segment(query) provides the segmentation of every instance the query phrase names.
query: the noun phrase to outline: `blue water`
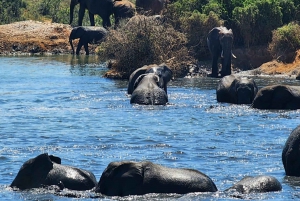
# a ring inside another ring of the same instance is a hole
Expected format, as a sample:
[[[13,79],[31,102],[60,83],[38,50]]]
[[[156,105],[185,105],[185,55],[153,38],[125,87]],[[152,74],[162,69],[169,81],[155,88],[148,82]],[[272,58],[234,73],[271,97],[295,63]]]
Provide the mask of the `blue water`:
[[[106,166],[112,161],[129,160],[137,161],[146,160],[170,167],[197,169],[212,178],[219,190],[215,193],[193,193],[185,195],[156,195],[132,196],[121,198],[103,196],[94,200],[126,199],[124,200],[237,200],[222,191],[231,186],[245,176],[268,175],[276,177],[282,184],[283,190],[279,192],[245,195],[244,199],[267,200],[285,200],[300,199],[300,180],[286,178],[281,160],[281,152],[287,138],[293,129],[300,124],[300,110],[292,111],[268,111],[252,109],[245,105],[234,105],[217,102],[215,92],[218,79],[209,78],[177,79],[171,82],[168,88],[169,106],[141,106],[129,104],[130,98],[127,94],[127,81],[107,79],[102,76],[106,70],[105,65],[100,63],[96,57],[48,56],[50,57],[0,57],[0,200],[70,200],[72,198],[57,196],[48,192],[22,191],[24,192],[13,191],[8,187],[25,161],[45,152],[61,157],[63,164],[93,171],[98,181]],[[279,83],[300,85],[300,81],[278,78],[255,78],[259,87]],[[77,200],[93,200],[90,198],[80,198]]]

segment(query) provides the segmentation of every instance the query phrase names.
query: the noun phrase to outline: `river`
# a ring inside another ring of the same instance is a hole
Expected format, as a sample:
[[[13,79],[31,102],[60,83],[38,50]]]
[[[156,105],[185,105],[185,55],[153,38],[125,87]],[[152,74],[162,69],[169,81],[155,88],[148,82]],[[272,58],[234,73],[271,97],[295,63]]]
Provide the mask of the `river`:
[[[92,171],[98,180],[106,167],[111,161],[130,160],[136,161],[147,160],[170,167],[197,169],[212,178],[219,191],[215,193],[194,193],[183,195],[149,195],[120,198],[103,196],[94,200],[109,200],[113,199],[136,200],[234,200],[237,199],[223,192],[245,176],[270,175],[275,177],[281,182],[283,190],[278,192],[244,195],[244,199],[267,200],[285,200],[300,199],[300,180],[286,177],[281,159],[281,155],[284,144],[292,130],[300,124],[300,110],[288,111],[272,111],[251,109],[248,105],[236,105],[217,102],[215,93],[218,79],[210,78],[175,79],[168,84],[169,106],[143,106],[130,104],[130,98],[127,94],[127,80],[114,80],[102,77],[106,70],[105,65],[100,64],[95,56],[83,57],[61,56],[27,57],[0,57],[0,165],[0,200],[70,200],[72,198],[57,196],[48,192],[22,191],[13,191],[8,187],[15,177],[24,162],[42,153],[47,153],[58,156],[62,159],[62,164],[73,166]],[[267,85],[280,83],[300,85],[298,80],[278,78],[256,77],[255,80],[260,88]],[[87,196],[77,200],[93,200]]]

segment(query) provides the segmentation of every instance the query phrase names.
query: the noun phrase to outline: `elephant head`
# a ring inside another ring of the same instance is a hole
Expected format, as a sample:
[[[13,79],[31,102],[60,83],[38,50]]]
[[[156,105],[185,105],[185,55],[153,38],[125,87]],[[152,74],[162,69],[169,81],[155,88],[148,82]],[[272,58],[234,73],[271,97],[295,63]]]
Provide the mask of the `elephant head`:
[[[159,87],[164,89],[167,94],[167,84],[172,78],[173,74],[172,70],[165,64],[163,63],[158,66],[152,67],[147,70],[146,73],[153,73],[159,76],[160,78],[160,80],[158,84]]]
[[[257,93],[258,89],[253,79],[250,79],[246,77],[239,77],[235,79],[234,79],[231,85],[230,89],[230,93],[235,95],[232,96],[233,102],[233,103],[240,104],[251,104],[255,97]]]
[[[160,79],[159,76],[153,73],[149,73],[141,75],[137,78],[137,79],[134,85],[134,90],[131,97],[130,103],[133,103],[147,105],[164,105],[168,102],[168,98],[166,93],[163,89],[158,86],[158,83],[160,83]]]
[[[45,153],[36,157],[25,162],[20,169],[16,177],[13,181],[10,186],[18,188],[21,190],[33,188],[37,188],[45,186],[49,186],[53,185],[58,186],[61,188],[65,187],[69,189],[76,190],[87,190],[91,189],[96,186],[97,182],[94,174],[88,171],[69,166],[65,166],[60,164],[61,160],[59,157],[52,156]]]
[[[161,13],[165,6],[166,2],[166,0],[136,0],[136,3],[137,11],[142,14],[146,14],[150,15],[161,14]]]
[[[152,65],[147,66],[147,65],[144,66],[137,69],[133,72],[131,74],[129,78],[127,92],[128,94],[132,94],[132,92],[133,92],[135,88],[134,89],[134,85],[137,79],[140,75],[145,74],[148,69],[152,67]]]
[[[72,50],[72,54],[74,54],[75,50],[74,52],[74,47],[72,41],[75,39],[81,38],[86,32],[86,29],[84,27],[81,26],[73,28],[70,34],[69,38],[69,42],[71,46]]]

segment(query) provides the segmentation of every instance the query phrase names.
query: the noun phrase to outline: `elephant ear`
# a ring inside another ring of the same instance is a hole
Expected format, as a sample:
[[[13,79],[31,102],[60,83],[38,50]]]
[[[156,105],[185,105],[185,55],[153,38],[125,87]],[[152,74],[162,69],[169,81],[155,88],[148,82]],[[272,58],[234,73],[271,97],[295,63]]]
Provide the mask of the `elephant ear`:
[[[229,95],[230,93],[230,102],[233,103],[237,103],[237,89],[239,81],[239,78],[235,78],[232,82],[230,86],[229,93],[230,91]]]
[[[136,89],[140,82],[147,74],[143,74],[139,76],[136,80],[133,86],[133,91]]]

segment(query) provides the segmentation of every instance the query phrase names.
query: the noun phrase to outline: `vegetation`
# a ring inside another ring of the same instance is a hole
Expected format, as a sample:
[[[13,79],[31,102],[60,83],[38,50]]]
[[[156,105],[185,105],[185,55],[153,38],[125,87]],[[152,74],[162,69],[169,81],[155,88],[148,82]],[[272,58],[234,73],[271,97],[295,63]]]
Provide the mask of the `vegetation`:
[[[233,0],[229,1],[219,0],[170,0],[164,15],[167,19],[165,25],[156,25],[149,23],[147,25],[134,27],[129,29],[124,26],[116,30],[111,30],[111,34],[99,49],[99,54],[106,59],[112,59],[115,61],[113,66],[121,72],[130,72],[137,68],[145,64],[165,62],[166,61],[176,63],[177,68],[183,71],[181,63],[186,59],[192,62],[191,57],[199,60],[208,59],[208,52],[206,42],[206,35],[213,27],[222,25],[232,29],[234,34],[234,47],[268,46],[271,54],[276,58],[284,58],[282,55],[293,52],[299,48],[299,42],[300,0]],[[29,19],[36,20],[50,20],[54,22],[69,24],[69,6],[70,0],[0,0],[0,24],[9,23],[16,21]],[[83,23],[85,25],[89,25],[88,13],[86,13]],[[74,23],[75,25],[78,17],[78,10],[74,10]],[[96,16],[96,24],[101,26],[101,18]]]

